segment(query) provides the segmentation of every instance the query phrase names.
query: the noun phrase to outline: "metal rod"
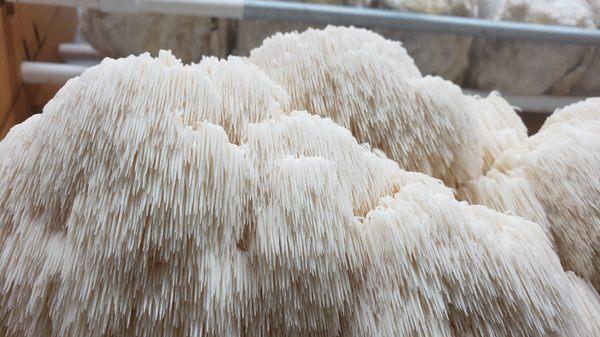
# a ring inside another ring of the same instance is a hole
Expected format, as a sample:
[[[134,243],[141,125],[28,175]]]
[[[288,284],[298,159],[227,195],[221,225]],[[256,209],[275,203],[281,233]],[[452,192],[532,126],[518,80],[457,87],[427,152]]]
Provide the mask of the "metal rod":
[[[524,95],[502,94],[502,97],[513,106],[522,111],[550,114],[559,108],[562,108],[566,106],[586,99],[586,97],[570,96],[533,95]],[[480,90],[466,89],[462,89],[463,94],[470,95],[475,95],[481,97],[486,97],[491,92]]]
[[[489,38],[570,44],[600,45],[600,30],[550,25],[495,21],[471,18],[410,13],[388,10],[279,1],[247,0],[225,0],[221,2],[214,0],[51,0],[8,0],[14,2],[49,4],[98,8],[109,11],[160,12],[166,11],[173,14],[180,14],[234,18],[301,22],[317,24],[351,25],[363,27],[384,28],[407,31],[472,36]]]
[[[245,0],[244,19],[253,19],[291,21],[321,24],[346,25],[354,25],[364,27],[376,27],[415,32],[436,33],[503,39],[574,44],[600,44],[600,31],[595,29],[586,29],[561,26],[495,21],[473,18],[412,13],[375,9],[290,2],[282,2],[251,0]]]
[[[239,19],[243,18],[245,0],[133,0],[141,11],[147,11],[170,14],[181,14],[208,17],[213,17]]]

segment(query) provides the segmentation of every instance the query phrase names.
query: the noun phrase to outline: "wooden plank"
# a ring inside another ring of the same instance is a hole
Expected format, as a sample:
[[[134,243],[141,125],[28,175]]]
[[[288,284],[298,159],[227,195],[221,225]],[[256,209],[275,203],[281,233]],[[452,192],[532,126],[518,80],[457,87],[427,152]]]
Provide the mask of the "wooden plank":
[[[57,11],[54,19],[54,23],[48,27],[48,32],[41,47],[36,51],[35,60],[40,61],[61,61],[57,46],[61,43],[65,41],[64,31],[76,31],[77,14],[73,11],[62,8],[61,10]],[[46,103],[47,103],[63,85],[59,85],[50,84],[48,85],[25,85],[31,105],[30,109],[32,113],[37,113],[41,112]],[[72,41],[73,35],[68,35],[66,41]]]
[[[12,113],[8,113],[6,120],[4,124],[0,129],[0,140],[4,138],[4,137],[14,125],[15,125],[23,121],[17,119],[17,114]],[[13,107],[14,110],[26,110],[29,106],[28,98],[25,91],[23,89],[15,99]]]
[[[17,64],[16,59],[16,54],[14,46],[13,33],[13,28],[8,19],[6,8],[1,8],[0,12],[0,90],[0,129],[4,123],[4,119],[7,119],[7,113],[17,96],[19,83],[18,76],[15,65]]]
[[[27,4],[17,4],[13,15],[9,15],[5,7],[0,7],[0,140],[10,127],[16,123],[20,123],[34,113],[38,113],[59,88],[55,86],[25,85],[21,82],[19,73],[20,65],[24,60],[47,61],[61,61],[56,49],[60,43],[72,41],[76,30],[77,20],[77,13],[74,9],[51,6],[43,6]]]

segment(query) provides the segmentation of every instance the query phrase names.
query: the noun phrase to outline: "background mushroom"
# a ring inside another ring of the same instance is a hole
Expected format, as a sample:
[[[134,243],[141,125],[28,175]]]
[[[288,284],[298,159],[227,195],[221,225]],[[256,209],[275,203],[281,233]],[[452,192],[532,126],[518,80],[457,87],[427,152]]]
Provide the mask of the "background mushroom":
[[[574,104],[556,112],[548,119],[539,133],[526,140],[521,146],[509,149],[497,158],[492,170],[488,172],[486,176],[467,184],[458,191],[460,197],[475,203],[480,203],[501,211],[511,211],[524,217],[542,223],[547,222],[556,242],[558,253],[565,268],[590,281],[596,289],[600,289],[600,209],[598,202],[600,198],[600,178],[598,171],[600,164],[600,100],[595,98]]]

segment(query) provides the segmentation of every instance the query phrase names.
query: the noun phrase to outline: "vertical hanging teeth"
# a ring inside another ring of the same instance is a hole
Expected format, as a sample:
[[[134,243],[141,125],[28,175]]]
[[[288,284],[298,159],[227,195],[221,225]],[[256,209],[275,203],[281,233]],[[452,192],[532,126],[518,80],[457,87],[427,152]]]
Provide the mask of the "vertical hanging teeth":
[[[330,118],[350,130],[359,142],[367,143],[382,150],[403,169],[422,172],[442,180],[448,185],[454,187],[475,178],[481,174],[483,162],[483,139],[488,136],[477,127],[478,119],[470,107],[475,104],[461,93],[460,88],[438,77],[422,76],[401,43],[387,40],[372,32],[363,29],[336,27],[328,27],[322,30],[309,29],[302,33],[278,34],[265,40],[262,45],[251,51],[249,60],[263,69],[268,76],[281,85],[290,93],[292,109],[307,109],[310,113]]]
[[[331,27],[321,31],[278,35],[264,44],[290,39],[277,53],[295,56],[294,43],[312,47],[323,56],[342,59],[323,67],[307,61],[295,76],[311,90],[275,84],[256,66],[241,58],[205,58],[200,64],[187,66],[165,51],[154,59],[147,54],[118,60],[107,59],[61,89],[42,113],[14,128],[0,144],[0,186],[0,334],[8,336],[371,336],[590,336],[594,325],[581,323],[600,312],[596,302],[584,298],[595,291],[574,276],[565,273],[544,232],[536,223],[455,200],[451,189],[424,173],[406,172],[384,155],[407,155],[408,162],[439,173],[454,184],[482,169],[484,147],[465,148],[480,122],[461,109],[472,102],[448,82],[421,75],[400,45],[363,30]],[[382,150],[373,149],[354,133],[372,131]],[[321,78],[351,75],[336,92]],[[393,134],[376,133],[390,125],[392,131],[410,134],[410,141],[398,142]],[[304,94],[311,98],[304,106],[296,100]],[[336,48],[348,40],[351,49]]]

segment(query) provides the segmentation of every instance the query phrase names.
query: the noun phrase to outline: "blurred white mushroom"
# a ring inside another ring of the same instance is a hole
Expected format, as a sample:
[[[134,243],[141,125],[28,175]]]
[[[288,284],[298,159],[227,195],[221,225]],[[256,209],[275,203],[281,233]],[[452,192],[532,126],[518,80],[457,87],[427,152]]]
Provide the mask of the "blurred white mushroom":
[[[571,105],[554,113],[545,123],[541,131],[524,142],[522,146],[507,150],[497,158],[492,170],[484,177],[469,183],[459,190],[459,196],[473,203],[483,204],[501,211],[511,211],[526,218],[542,223],[547,222],[556,244],[558,253],[565,269],[574,271],[578,275],[590,281],[596,289],[600,291],[600,198],[600,99],[595,98]]]

